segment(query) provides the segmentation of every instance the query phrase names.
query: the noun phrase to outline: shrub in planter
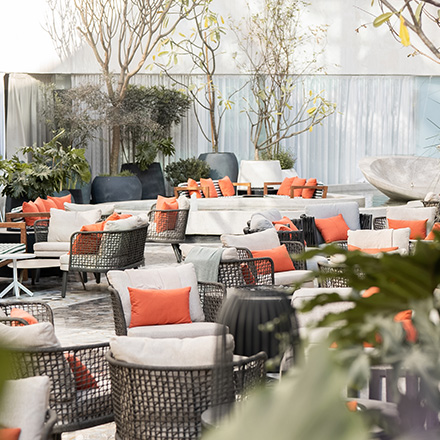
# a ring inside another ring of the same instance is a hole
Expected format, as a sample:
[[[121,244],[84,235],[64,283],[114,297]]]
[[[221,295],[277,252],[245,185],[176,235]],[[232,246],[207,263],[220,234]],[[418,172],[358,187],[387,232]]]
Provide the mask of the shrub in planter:
[[[205,161],[194,158],[180,159],[179,161],[171,163],[165,167],[165,173],[166,179],[170,182],[172,186],[176,186],[180,183],[185,182],[190,178],[198,181],[202,178],[208,178],[210,171],[210,167]]]

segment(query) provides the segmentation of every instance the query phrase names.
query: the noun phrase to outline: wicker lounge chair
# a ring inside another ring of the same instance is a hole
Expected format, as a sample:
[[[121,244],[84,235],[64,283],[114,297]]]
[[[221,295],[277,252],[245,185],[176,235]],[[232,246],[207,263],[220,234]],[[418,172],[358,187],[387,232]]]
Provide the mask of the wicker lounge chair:
[[[33,316],[40,322],[49,322],[54,324],[53,312],[49,305],[45,303],[35,301],[21,300],[2,300],[0,303],[0,309],[6,316],[0,316],[0,323],[10,325],[15,322],[18,322],[25,325],[28,323],[24,319],[16,317],[11,317],[11,312],[13,308],[19,308],[24,310],[29,313]]]

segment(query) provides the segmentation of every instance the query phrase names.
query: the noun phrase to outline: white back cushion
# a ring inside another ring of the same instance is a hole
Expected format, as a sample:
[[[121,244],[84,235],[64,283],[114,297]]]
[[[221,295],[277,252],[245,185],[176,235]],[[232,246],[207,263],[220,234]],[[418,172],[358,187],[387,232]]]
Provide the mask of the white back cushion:
[[[95,205],[91,204],[78,204],[65,202],[64,205],[66,211],[87,211],[99,209],[101,211],[101,215],[108,216],[112,214],[115,210],[115,205],[113,204],[99,204]]]
[[[173,289],[190,286],[189,304],[191,320],[195,322],[199,322],[204,321],[205,317],[201,306],[196,273],[192,263],[177,265],[170,265],[166,267],[161,267],[145,269],[130,269],[123,271],[109,271],[108,276],[110,283],[120,295],[126,322],[128,328],[131,320],[131,305],[128,287],[143,289]]]
[[[355,230],[360,229],[359,209],[359,205],[355,202],[347,202],[345,203],[325,204],[307,205],[305,209],[305,214],[308,216],[312,216],[319,219],[333,217],[342,214],[343,217],[349,229]]]
[[[145,214],[141,214],[139,215],[135,215],[131,217],[114,221],[107,221],[104,227],[104,231],[124,231],[131,230],[148,225],[148,216]]]
[[[51,208],[50,211],[51,216],[50,218],[48,232],[48,241],[65,242],[70,242],[70,238],[73,233],[79,231],[82,226],[97,222],[101,216],[101,210],[75,211],[67,211]]]
[[[45,420],[46,411],[49,407],[49,396],[50,382],[48,376],[37,376],[22,379],[6,381],[4,387],[4,394],[2,394],[0,404],[0,425],[11,428],[21,428],[20,440],[41,440],[42,432]]]
[[[22,326],[12,327],[4,324],[0,324],[0,343],[2,346],[18,348],[38,348],[59,347],[60,343],[55,334],[53,325],[49,322],[42,322],[37,324]]]
[[[436,207],[418,207],[396,206],[388,207],[386,213],[386,217],[391,219],[398,220],[408,220],[412,221],[417,220],[423,220],[427,219],[427,233],[429,233],[434,225],[434,221],[436,212]]]
[[[229,247],[242,248],[246,248],[252,251],[255,250],[261,250],[272,249],[281,245],[276,230],[273,228],[262,231],[250,234],[239,235],[227,234],[223,234],[220,238],[223,246]]]
[[[409,227],[395,230],[391,229],[375,230],[349,230],[347,243],[362,249],[397,247],[405,252],[408,252],[410,231]]]
[[[127,336],[112,337],[110,340],[110,347],[115,359],[129,363],[144,365],[155,367],[187,367],[212,366],[216,364],[224,342],[225,348],[226,361],[231,362],[233,354],[234,344],[233,336],[230,333],[225,335],[207,336],[179,339],[181,338],[135,338]]]

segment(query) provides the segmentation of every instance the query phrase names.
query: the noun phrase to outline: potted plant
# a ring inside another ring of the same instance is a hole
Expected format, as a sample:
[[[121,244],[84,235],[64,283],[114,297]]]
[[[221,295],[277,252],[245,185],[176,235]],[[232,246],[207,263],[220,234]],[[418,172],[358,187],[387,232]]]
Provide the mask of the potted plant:
[[[95,177],[92,183],[91,194],[92,192],[92,203],[104,203],[128,200],[140,200],[142,193],[142,185],[138,177],[129,171],[125,170],[116,175],[104,174]]]
[[[59,141],[64,132],[62,130],[50,141],[42,146],[30,146],[22,147],[19,151],[22,155],[31,157],[28,163],[21,161],[18,154],[7,160],[5,159],[0,160],[0,168],[2,172],[0,176],[0,183],[3,187],[2,194],[7,197],[6,212],[10,211],[13,207],[20,206],[23,201],[27,201],[39,197],[44,198],[57,192],[74,188],[79,184],[88,183],[91,178],[89,165],[85,157],[85,150],[81,148],[63,147]]]
[[[180,183],[186,183],[189,177],[197,181],[201,178],[208,178],[210,171],[210,166],[204,161],[193,157],[186,159],[181,159],[166,166],[165,171],[166,179],[170,182],[172,186],[176,186]]]

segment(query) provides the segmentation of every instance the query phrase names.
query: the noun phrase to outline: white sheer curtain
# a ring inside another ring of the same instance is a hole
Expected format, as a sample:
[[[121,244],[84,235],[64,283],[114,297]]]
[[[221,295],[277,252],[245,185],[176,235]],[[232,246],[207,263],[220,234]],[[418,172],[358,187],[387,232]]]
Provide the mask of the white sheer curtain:
[[[4,80],[5,74],[0,72],[0,155],[3,159],[5,156],[6,141],[5,124],[5,103],[4,84]]]
[[[306,77],[305,88],[324,93],[328,100],[337,103],[337,112],[311,131],[287,140],[284,145],[293,150],[297,158],[296,167],[299,174],[305,177],[316,177],[327,184],[347,184],[365,181],[358,167],[358,161],[364,156],[398,154],[420,154],[420,147],[416,148],[416,136],[420,139],[424,120],[430,116],[417,114],[417,109],[423,108],[416,76],[326,76]],[[40,141],[45,135],[38,121],[38,82],[28,75],[13,74],[10,79],[9,96],[9,107],[6,144],[8,157],[20,146]],[[232,95],[233,107],[225,112],[220,128],[220,151],[234,151],[238,160],[255,158],[250,139],[250,129],[247,117],[243,111],[245,98],[249,99],[250,92],[244,75],[218,75],[215,80],[224,98]],[[191,109],[178,127],[173,128],[173,136],[177,151],[174,160],[198,155],[209,150],[210,145],[198,128],[194,113]],[[108,130],[104,130],[88,145],[87,154],[94,176],[103,172],[108,172],[109,140]],[[164,76],[139,73],[134,79],[135,84],[147,86],[162,84],[170,88],[174,83]],[[71,75],[72,87],[85,83],[98,83],[101,75]],[[209,121],[207,112],[200,112],[201,121],[208,129]],[[190,82],[189,75],[181,75],[179,80]],[[190,78],[203,83],[204,77]],[[298,88],[298,103],[302,95]]]

